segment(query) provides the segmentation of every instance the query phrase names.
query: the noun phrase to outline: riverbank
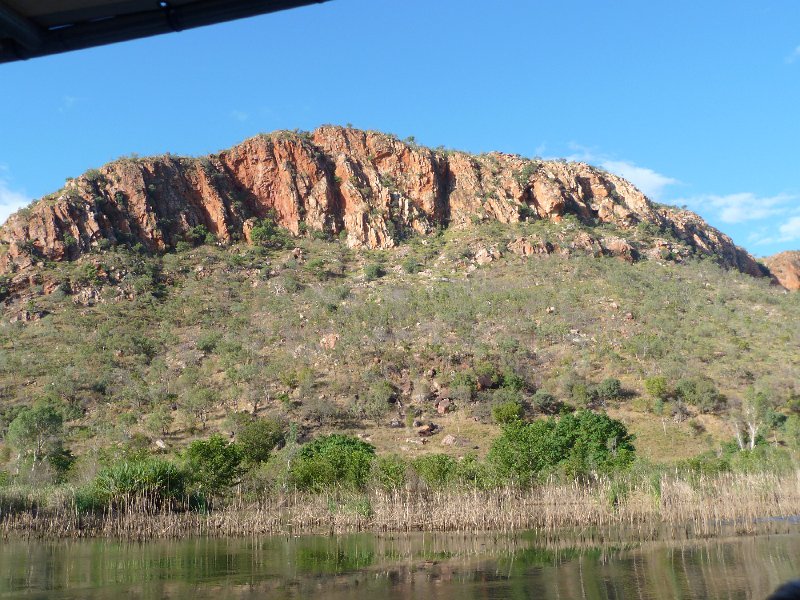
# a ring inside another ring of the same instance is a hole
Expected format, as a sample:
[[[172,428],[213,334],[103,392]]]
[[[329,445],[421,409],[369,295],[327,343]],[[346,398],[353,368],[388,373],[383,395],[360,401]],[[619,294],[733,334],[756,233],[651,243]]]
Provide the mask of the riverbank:
[[[82,513],[67,489],[47,504],[38,503],[21,493],[12,503],[13,490],[6,490],[0,508],[0,536],[7,538],[74,538],[95,537],[137,540],[179,538],[196,536],[221,537],[317,533],[439,531],[511,531],[534,530],[547,533],[567,528],[622,528],[640,531],[643,536],[656,529],[683,528],[699,536],[714,535],[721,525],[734,523],[738,531],[748,532],[766,518],[787,518],[800,514],[800,469],[786,474],[765,473],[706,476],[669,476],[625,482],[609,479],[588,483],[563,484],[552,482],[525,489],[507,487],[491,490],[411,490],[358,492],[334,491],[319,494],[293,493],[271,495],[251,501],[236,497],[210,511],[172,510],[131,499],[125,509],[118,506]]]

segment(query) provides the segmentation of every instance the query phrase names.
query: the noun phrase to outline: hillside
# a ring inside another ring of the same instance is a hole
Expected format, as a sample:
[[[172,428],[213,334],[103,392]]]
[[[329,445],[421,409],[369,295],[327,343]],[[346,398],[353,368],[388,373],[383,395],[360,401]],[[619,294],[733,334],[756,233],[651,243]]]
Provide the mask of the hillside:
[[[780,416],[796,409],[800,371],[798,306],[800,297],[771,284],[764,267],[693,213],[653,204],[628,182],[585,164],[533,160],[497,153],[478,156],[421,147],[386,135],[327,126],[309,134],[280,133],[257,137],[210,158],[125,158],[69,181],[65,189],[14,215],[2,228],[5,314],[0,332],[0,427],[37,399],[49,398],[68,407],[67,446],[83,457],[113,446],[179,449],[192,437],[233,430],[230,415],[244,410],[297,424],[301,436],[341,429],[368,437],[380,452],[483,454],[499,430],[492,408],[517,401],[531,418],[575,405],[604,410],[628,423],[642,456],[667,463],[691,457],[732,439],[742,400],[758,391],[767,396],[774,424],[765,430],[775,440],[783,439]],[[603,383],[618,378],[622,389],[606,395]],[[653,385],[663,377],[663,392]]]

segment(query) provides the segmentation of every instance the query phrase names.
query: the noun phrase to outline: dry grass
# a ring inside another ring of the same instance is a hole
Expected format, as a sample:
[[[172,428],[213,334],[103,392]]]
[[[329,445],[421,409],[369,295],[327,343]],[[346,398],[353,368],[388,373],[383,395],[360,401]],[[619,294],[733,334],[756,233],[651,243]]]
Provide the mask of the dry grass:
[[[412,531],[508,531],[535,530],[548,535],[567,529],[624,530],[648,538],[665,527],[707,537],[733,524],[738,531],[752,531],[767,519],[800,515],[800,470],[789,474],[733,474],[689,479],[673,476],[627,484],[606,480],[588,484],[545,484],[529,490],[506,488],[489,491],[410,491],[357,493],[287,494],[249,503],[240,500],[207,514],[141,508],[125,512],[109,511],[102,514],[80,515],[68,501],[47,509],[7,511],[0,516],[0,535],[7,537],[105,537],[131,539],[178,538],[193,536],[225,537],[296,533],[341,533],[357,531],[407,532]]]

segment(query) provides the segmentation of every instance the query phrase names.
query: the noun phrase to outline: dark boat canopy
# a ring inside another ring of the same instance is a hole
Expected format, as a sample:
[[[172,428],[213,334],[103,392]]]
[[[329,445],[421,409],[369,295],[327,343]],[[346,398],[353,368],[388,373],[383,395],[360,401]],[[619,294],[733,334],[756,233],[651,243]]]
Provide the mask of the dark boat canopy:
[[[328,1],[326,0],[52,0],[0,0],[0,63],[80,49],[171,32]]]

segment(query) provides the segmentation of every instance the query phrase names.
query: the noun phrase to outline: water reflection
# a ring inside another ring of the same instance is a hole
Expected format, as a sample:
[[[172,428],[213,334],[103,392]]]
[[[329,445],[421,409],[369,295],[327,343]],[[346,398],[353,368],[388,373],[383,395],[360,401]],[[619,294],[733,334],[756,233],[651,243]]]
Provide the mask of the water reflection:
[[[197,540],[135,544],[103,541],[43,542],[4,542],[0,548],[0,596],[28,598],[164,598],[200,600],[207,598],[319,598],[394,599],[427,598],[447,600],[547,598],[584,599],[765,598],[778,584],[800,574],[800,532],[698,540],[597,543],[579,539],[546,540],[530,533],[515,536],[454,534],[318,536],[243,540]]]

